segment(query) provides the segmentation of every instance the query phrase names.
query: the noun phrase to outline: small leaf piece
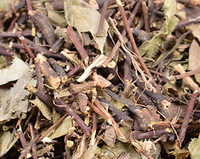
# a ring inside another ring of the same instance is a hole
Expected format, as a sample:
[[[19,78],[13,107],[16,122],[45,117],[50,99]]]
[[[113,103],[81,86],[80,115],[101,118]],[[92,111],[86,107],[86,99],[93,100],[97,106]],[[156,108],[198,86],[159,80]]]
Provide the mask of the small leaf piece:
[[[31,71],[21,77],[17,82],[2,98],[0,102],[0,122],[8,121],[15,118],[19,117],[24,113],[28,112],[29,109],[28,104],[28,100],[27,98],[29,94],[29,90],[25,90],[25,88],[31,81],[33,75],[33,71]]]
[[[15,57],[12,64],[9,68],[7,68],[0,70],[0,85],[6,84],[6,83],[17,80],[21,77],[22,77],[22,75],[28,72],[29,68],[29,66],[23,61],[17,57]]]
[[[49,109],[40,99],[36,97],[36,99],[29,101],[32,103],[36,106],[37,106],[39,110],[40,110],[44,117],[45,117],[49,120],[51,120],[51,113]]]
[[[64,6],[65,10],[65,15],[67,22],[70,26],[74,27],[80,32],[89,32],[92,34],[94,41],[97,43],[99,51],[103,52],[103,48],[106,40],[108,27],[109,27],[107,22],[105,20],[104,23],[103,29],[104,35],[96,37],[95,34],[97,33],[99,21],[101,16],[99,12],[90,5],[82,0],[65,0]]]
[[[191,155],[191,159],[199,159],[200,157],[200,150],[199,152],[200,148],[200,135],[197,140],[197,138],[192,139],[192,141],[190,143],[188,148]]]
[[[147,57],[155,57],[160,47],[163,45],[167,38],[169,36],[176,26],[179,20],[174,16],[176,13],[176,1],[174,0],[166,0],[164,1],[164,5],[165,19],[166,19],[161,29],[161,32],[157,34],[150,40],[145,42],[141,45],[139,49],[141,54],[144,55],[146,54]]]
[[[197,41],[194,39],[192,42],[192,43],[189,50],[189,70],[193,70],[199,68],[200,66],[200,62],[199,64],[200,58],[200,47]],[[200,83],[200,73],[196,73],[198,74],[195,74],[195,78],[198,83]]]

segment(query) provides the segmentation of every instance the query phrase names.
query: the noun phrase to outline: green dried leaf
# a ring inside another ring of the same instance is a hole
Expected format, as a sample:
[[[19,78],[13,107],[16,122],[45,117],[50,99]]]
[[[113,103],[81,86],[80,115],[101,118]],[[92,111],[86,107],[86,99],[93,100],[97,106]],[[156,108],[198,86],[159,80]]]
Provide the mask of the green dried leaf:
[[[71,134],[73,132],[74,128],[72,124],[72,119],[69,115],[66,119],[65,117],[65,120],[57,127],[55,131],[49,134],[48,135],[49,138],[54,139],[62,136],[68,133],[69,134]]]
[[[174,0],[166,0],[164,1],[164,5],[165,19],[166,19],[161,29],[160,33],[159,33],[156,35],[150,40],[145,42],[141,45],[139,49],[141,54],[146,56],[149,57],[155,58],[159,49],[164,43],[169,35],[171,34],[177,24],[179,20],[174,16],[176,13],[176,1]]]
[[[10,5],[11,5],[12,0],[1,0],[0,3],[0,11],[7,11],[8,10]]]
[[[168,56],[174,52],[181,43],[184,38],[185,38],[188,33],[189,32],[182,34],[176,42],[176,43],[172,49],[168,51],[162,53],[157,59],[154,64],[149,67],[153,67],[151,68],[155,67]]]
[[[200,136],[197,138],[192,139],[192,141],[190,143],[188,148],[191,156],[191,159],[199,159],[200,157]]]
[[[39,110],[40,110],[44,117],[45,117],[49,120],[51,120],[51,114],[50,110],[47,106],[47,105],[44,104],[40,99],[36,97],[36,99],[29,101],[32,103],[36,106],[37,106]]]
[[[9,131],[0,131],[0,157],[1,157],[8,152],[17,141],[18,140],[18,136],[16,135],[13,136],[11,132]]]
[[[4,95],[0,101],[0,122],[4,122],[18,117],[22,117],[20,116],[25,113],[29,110],[28,103],[29,103],[27,98],[29,94],[29,91],[25,89],[27,85],[33,82],[34,85],[35,83],[35,81],[31,81],[33,74],[33,72],[31,71],[22,76],[12,88]]]
[[[115,144],[115,147],[110,147],[106,145],[107,146],[103,146],[102,150],[102,154],[103,158],[108,159],[112,158],[116,158],[122,153],[126,152],[130,154],[131,156],[131,158],[136,159],[141,159],[143,158],[139,155],[137,153],[134,149],[133,146],[132,146],[129,144],[124,144],[120,142],[119,142]]]
[[[22,78],[22,75],[28,72],[29,68],[29,66],[23,61],[17,57],[15,57],[11,66],[8,67],[10,68],[7,68],[0,70],[0,85],[2,85],[8,83],[8,82],[18,80],[21,76]]]
[[[104,45],[106,40],[108,27],[109,27],[107,21],[104,21],[103,31],[103,35],[97,37],[96,35],[98,28],[100,17],[101,16],[99,12],[90,5],[83,0],[65,0],[64,6],[65,10],[65,15],[67,22],[70,26],[74,27],[80,32],[89,32],[92,34],[94,41],[97,43],[99,51],[103,52]]]

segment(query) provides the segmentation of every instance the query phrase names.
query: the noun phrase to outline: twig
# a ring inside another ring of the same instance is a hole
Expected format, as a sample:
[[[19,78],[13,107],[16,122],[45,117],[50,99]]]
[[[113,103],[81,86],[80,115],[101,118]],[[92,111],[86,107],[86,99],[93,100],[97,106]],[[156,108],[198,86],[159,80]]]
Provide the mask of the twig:
[[[190,102],[187,108],[186,114],[184,118],[183,123],[182,123],[180,131],[179,136],[181,143],[181,145],[185,137],[186,131],[187,130],[191,115],[192,115],[192,112],[196,102],[196,100],[199,94],[199,92],[195,91],[194,91],[191,97]]]
[[[121,44],[120,45],[120,41],[119,39],[113,48],[111,53],[108,58],[107,58],[103,64],[105,66],[107,66],[116,54],[118,50],[119,49]],[[129,23],[130,26],[139,9],[141,5],[141,1],[138,1],[133,11],[130,16],[128,21]],[[125,37],[126,33],[126,29],[124,29],[122,33],[122,36]]]
[[[101,12],[101,16],[99,22],[98,29],[96,34],[97,38],[98,36],[102,36],[103,33],[104,35],[103,31],[103,27],[105,19],[107,9],[110,2],[110,0],[108,0],[104,2],[103,8]]]
[[[198,85],[191,79],[193,78],[186,76],[188,77],[183,78],[183,82],[191,89],[194,91],[198,90],[199,92],[200,90],[200,89]],[[185,72],[184,68],[179,64],[177,65],[176,66],[175,64],[174,69],[180,73],[180,74],[184,74]]]
[[[53,45],[50,49],[50,51],[55,53],[58,52],[58,51],[64,43],[64,41],[65,43],[64,38],[59,38]]]
[[[38,158],[37,155],[37,147],[35,142],[32,147],[33,159],[37,159]],[[30,122],[29,124],[29,127],[32,140],[34,140],[35,136],[35,134],[33,126]]]
[[[67,113],[64,115],[50,127],[46,130],[42,136],[40,136],[40,138],[36,141],[39,142],[40,141],[45,137],[55,128],[60,124],[61,124],[61,122],[69,115]]]
[[[0,47],[0,55],[7,56],[14,56],[16,54],[10,50],[7,49],[1,46]]]
[[[36,57],[32,51],[27,44],[24,38],[25,37],[21,37],[19,38],[23,45],[25,49],[31,58],[34,59]]]
[[[172,133],[172,131],[168,128],[165,129],[157,130],[145,132],[144,133],[140,132],[132,132],[131,137],[136,140],[139,140],[152,138],[156,138],[165,134]]]
[[[193,70],[192,70],[188,72],[180,74],[181,75],[176,75],[168,78],[170,79],[170,80],[175,78],[175,79],[179,80],[180,79],[186,78],[186,77],[194,75],[198,73],[200,73],[200,68],[198,68]]]
[[[77,36],[74,31],[72,27],[70,25],[67,30],[67,34],[72,41],[79,53],[83,61],[88,59],[88,55],[86,51],[83,47]]]
[[[31,0],[26,0],[27,7],[28,11],[29,11],[33,10],[31,2]]]
[[[86,135],[90,135],[90,130],[84,122],[78,115],[78,114],[75,113],[70,106],[66,103],[65,102],[63,99],[57,98],[55,99],[55,103],[59,106],[63,107],[64,109],[76,122],[85,133]]]
[[[149,70],[145,64],[142,58],[141,54],[140,54],[136,44],[130,28],[125,12],[122,4],[121,0],[116,0],[117,3],[121,14],[125,25],[126,30],[128,34],[130,40],[133,47],[134,51],[135,52],[142,67],[150,78],[153,79],[153,78]]]
[[[145,29],[145,31],[149,33],[150,31],[150,25],[149,17],[148,13],[149,15],[148,11],[149,11],[146,5],[146,0],[142,0],[142,6],[144,19]]]

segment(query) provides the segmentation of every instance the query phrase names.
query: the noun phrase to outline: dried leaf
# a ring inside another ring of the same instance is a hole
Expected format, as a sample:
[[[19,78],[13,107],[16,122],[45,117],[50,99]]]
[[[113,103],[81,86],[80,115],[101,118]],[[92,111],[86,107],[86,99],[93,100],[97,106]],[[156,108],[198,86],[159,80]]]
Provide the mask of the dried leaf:
[[[69,115],[65,120],[64,118],[64,121],[57,127],[55,131],[49,134],[48,135],[49,138],[54,139],[62,136],[66,134],[71,134],[74,130],[74,128],[72,124],[72,119]]]
[[[29,109],[28,104],[28,100],[27,98],[29,94],[29,91],[25,89],[27,85],[32,83],[35,85],[36,82],[32,80],[31,82],[31,80],[33,75],[33,71],[28,72],[28,73],[23,75],[17,82],[2,98],[0,102],[1,103],[0,108],[0,122],[4,121],[8,121],[15,118],[20,117],[21,117],[22,114],[27,113],[27,112]]]
[[[191,31],[194,37],[196,37],[200,42],[200,31],[199,33],[200,24],[192,24],[186,27],[186,28]]]
[[[1,0],[0,3],[0,11],[4,11],[8,10],[10,5],[11,5],[12,0]]]
[[[142,159],[140,155],[137,154],[137,153],[130,144],[126,144],[119,142],[115,144],[115,147],[103,146],[102,151],[102,156],[107,159],[107,158],[111,159],[109,158],[116,158],[122,154],[120,153],[126,152],[130,154],[131,156],[131,158],[136,159]]]
[[[188,33],[189,32],[182,34],[176,42],[176,43],[172,49],[168,51],[162,53],[153,64],[154,65],[151,65],[152,68],[155,67],[168,56],[174,52],[181,43],[184,38],[185,38]]]
[[[18,136],[14,135],[13,137],[13,134],[9,131],[2,131],[4,132],[0,132],[0,157],[1,157],[8,152],[17,141],[18,140]]]
[[[47,106],[47,105],[44,104],[40,99],[36,97],[36,99],[32,100],[29,101],[34,104],[34,105],[38,107],[39,111],[40,110],[44,117],[45,117],[49,120],[51,120],[51,114],[50,110]]]
[[[192,141],[190,143],[188,148],[191,156],[191,159],[199,159],[200,157],[200,150],[199,152],[200,148],[200,136],[197,138],[192,139]]]
[[[107,126],[106,131],[104,132],[102,140],[109,146],[112,147],[114,147],[116,139],[116,135],[114,127],[110,126]]]
[[[100,13],[90,5],[82,0],[65,0],[64,6],[65,10],[65,16],[69,25],[76,28],[79,32],[90,32],[92,35],[94,40],[97,44],[98,45],[98,49],[103,53],[103,49],[106,39],[108,27],[109,27],[107,22],[105,21],[104,20],[103,33],[105,34],[99,37],[95,36],[96,32],[97,33],[100,17]]]
[[[176,26],[179,20],[174,16],[176,13],[176,1],[174,0],[166,0],[164,1],[164,5],[165,19],[166,19],[161,29],[161,32],[157,34],[150,40],[146,42],[145,42],[141,45],[139,49],[141,54],[144,55],[146,54],[147,57],[151,57],[153,58],[156,56],[159,49],[159,47],[161,47],[163,45],[167,38],[169,36]]]
[[[200,47],[197,41],[194,39],[192,42],[191,46],[189,50],[189,70],[193,70],[199,68],[200,68],[200,62],[199,64],[200,58]],[[195,74],[195,78],[198,83],[200,83],[200,73],[196,73],[198,74]]]
[[[17,80],[21,77],[22,77],[22,75],[28,72],[29,68],[29,66],[23,61],[17,57],[15,57],[12,64],[9,68],[7,68],[0,70],[0,85],[6,84],[6,83]]]
[[[82,159],[93,159],[94,156],[101,153],[101,149],[97,146],[98,142],[97,141],[94,145],[90,145],[89,147],[85,152],[81,158]]]

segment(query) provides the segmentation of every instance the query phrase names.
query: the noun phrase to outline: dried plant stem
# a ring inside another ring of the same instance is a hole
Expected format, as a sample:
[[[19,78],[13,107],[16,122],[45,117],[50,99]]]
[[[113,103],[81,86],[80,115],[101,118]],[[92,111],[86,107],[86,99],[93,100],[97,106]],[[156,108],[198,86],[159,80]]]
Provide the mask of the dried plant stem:
[[[178,80],[178,79],[182,79],[187,77],[190,76],[194,75],[198,73],[200,73],[200,68],[198,68],[191,71],[187,72],[186,72],[182,74],[170,77],[169,79],[174,79],[174,78]]]
[[[186,131],[187,130],[191,115],[192,115],[192,112],[195,105],[196,100],[199,94],[199,92],[195,91],[194,91],[191,97],[190,102],[187,108],[186,114],[184,118],[183,123],[182,123],[180,131],[179,136],[181,143],[182,143],[185,137]]]
[[[0,47],[0,55],[7,56],[14,56],[14,52],[12,52],[12,51],[5,48],[1,46]]]
[[[83,47],[77,36],[74,31],[72,27],[70,25],[67,30],[67,34],[72,41],[79,53],[83,61],[88,59],[88,55],[86,51]]]
[[[35,142],[32,147],[33,159],[37,159],[38,158],[37,155],[37,147]],[[33,126],[30,122],[29,125],[29,126],[31,137],[31,139],[34,140],[35,138],[35,134]]]
[[[130,40],[133,47],[134,51],[135,52],[142,67],[147,74],[152,80],[153,78],[149,70],[145,64],[142,58],[141,54],[140,54],[136,44],[134,38],[132,34],[132,32],[129,25],[124,9],[122,5],[121,0],[116,0],[117,3],[121,14],[125,25],[126,30],[128,34]]]
[[[136,140],[139,140],[152,138],[156,138],[165,134],[171,133],[172,131],[171,129],[167,128],[166,129],[162,129],[158,130],[150,131],[142,133],[140,132],[133,132],[131,135],[132,138]]]
[[[121,45],[120,41],[119,39],[113,48],[111,53],[108,58],[107,58],[103,64],[103,66],[107,66],[116,54],[119,49]],[[138,1],[133,11],[130,16],[128,22],[129,22],[129,26],[131,24],[139,9],[141,5],[141,1]],[[124,29],[122,33],[122,36],[125,37],[126,33],[126,29]]]
[[[199,92],[200,90],[199,86],[195,83],[191,77],[185,77],[184,79],[183,77],[183,82],[191,89],[194,91],[198,90]],[[184,68],[179,64],[177,65],[176,66],[175,64],[174,69],[180,73],[180,74],[184,74],[185,72]]]
[[[103,27],[105,19],[107,9],[110,2],[110,0],[108,0],[104,2],[103,9],[102,10],[100,19],[97,32],[96,34],[97,38],[98,36],[102,36],[103,33],[104,35],[103,31]]]
[[[57,98],[55,100],[56,105],[57,103],[59,107],[60,105],[76,122],[85,133],[86,135],[90,135],[90,130],[84,122],[78,115],[78,114],[75,113],[72,109],[63,99]]]
[[[142,6],[144,18],[145,30],[146,32],[150,32],[150,27],[149,14],[148,16],[149,12],[148,14],[148,8],[146,4],[146,0],[142,0]]]
[[[26,42],[24,38],[25,37],[21,37],[19,38],[23,45],[25,49],[31,58],[34,59],[36,56],[35,55],[29,47]]]
[[[38,143],[40,141],[45,137],[55,128],[60,124],[61,124],[61,122],[69,115],[67,113],[61,117],[57,122],[56,120],[56,124],[55,122],[51,127],[47,129],[43,135],[41,136],[40,137],[37,141]]]

